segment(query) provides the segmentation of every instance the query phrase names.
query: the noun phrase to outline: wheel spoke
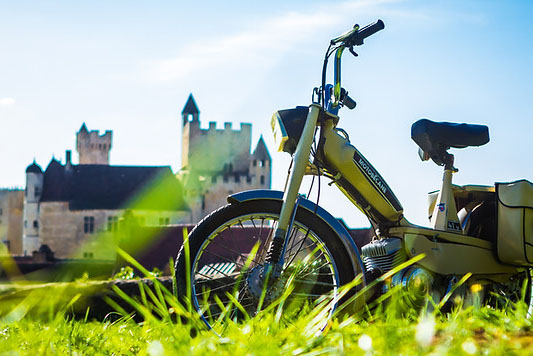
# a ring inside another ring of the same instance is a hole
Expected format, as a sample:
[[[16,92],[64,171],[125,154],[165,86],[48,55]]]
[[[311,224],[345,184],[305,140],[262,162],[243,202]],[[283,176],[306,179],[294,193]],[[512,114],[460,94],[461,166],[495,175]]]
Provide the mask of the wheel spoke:
[[[222,289],[226,289],[231,286],[235,285],[240,282],[238,281],[234,281],[236,282],[221,285],[221,286],[213,288],[211,288],[206,291],[198,293],[196,293],[198,296],[206,294],[209,294],[215,291]],[[204,284],[208,284],[207,282]]]
[[[241,252],[228,248],[224,245],[218,242],[213,240],[210,241],[210,242],[218,246],[224,247],[225,248],[229,251],[238,254],[243,260],[247,260],[247,257],[242,254]],[[262,263],[254,258],[251,261],[257,264],[261,264]],[[212,253],[211,253],[213,255],[219,257],[223,257]]]

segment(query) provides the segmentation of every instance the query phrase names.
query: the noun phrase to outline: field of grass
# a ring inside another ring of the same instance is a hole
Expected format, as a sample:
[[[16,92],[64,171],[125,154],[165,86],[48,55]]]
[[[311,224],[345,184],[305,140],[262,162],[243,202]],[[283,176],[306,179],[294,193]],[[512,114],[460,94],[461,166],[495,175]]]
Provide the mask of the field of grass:
[[[60,313],[50,320],[36,319],[24,319],[12,322],[0,322],[0,355],[33,354],[129,354],[170,355],[175,354],[268,355],[281,354],[286,355],[357,354],[391,355],[446,354],[452,355],[465,354],[511,355],[516,354],[531,355],[533,351],[533,338],[531,321],[523,317],[524,308],[509,308],[505,311],[498,311],[486,308],[469,308],[445,316],[428,313],[415,318],[404,318],[393,312],[379,311],[373,318],[361,321],[348,316],[335,319],[327,332],[319,335],[310,332],[309,319],[303,315],[296,317],[290,325],[283,325],[276,321],[275,313],[268,313],[257,319],[239,325],[231,324],[221,337],[192,323],[184,324],[154,318],[140,323],[131,320],[101,321],[71,320]]]
[[[325,332],[318,332],[317,320],[322,318],[321,307],[295,315],[287,322],[279,313],[280,305],[274,306],[257,317],[237,323],[230,322],[220,337],[207,330],[194,313],[173,299],[172,292],[156,286],[152,289],[141,287],[141,297],[133,299],[117,290],[141,318],[135,318],[119,305],[114,305],[117,311],[102,320],[91,320],[87,317],[74,319],[69,312],[70,304],[39,314],[11,313],[0,320],[0,355],[97,354],[111,355],[124,354],[173,355],[193,354],[242,355],[332,355],[353,354],[376,355],[419,355],[423,354],[450,355],[468,354],[507,355],[533,355],[533,332],[532,321],[526,317],[526,303],[509,304],[500,310],[478,306],[457,308],[447,315],[435,310],[412,313],[399,312],[402,308],[402,299],[398,293],[390,295],[387,307],[378,307],[365,315],[344,313],[335,317]]]
[[[529,307],[522,301],[513,304],[502,299],[502,307],[498,309],[480,305],[464,306],[460,298],[454,298],[455,307],[448,314],[440,311],[441,304],[429,302],[420,312],[405,308],[405,300],[401,290],[394,289],[381,298],[372,309],[361,310],[357,313],[337,310],[337,314],[323,331],[325,317],[329,314],[327,301],[302,311],[287,313],[286,295],[271,304],[253,318],[245,317],[236,323],[229,312],[221,316],[227,323],[220,336],[208,330],[190,306],[179,304],[173,291],[165,288],[162,283],[126,254],[127,259],[150,279],[150,287],[143,283],[138,284],[138,296],[127,294],[116,285],[112,286],[114,297],[107,293],[103,298],[114,311],[96,320],[90,316],[90,309],[81,314],[72,312],[90,286],[83,280],[69,284],[46,285],[42,288],[29,288],[20,300],[9,300],[11,307],[0,313],[0,355],[53,355],[57,354],[110,355],[132,354],[151,355],[183,355],[192,354],[205,355],[342,355],[346,354],[383,355],[533,355],[533,320],[527,317]],[[126,269],[121,278],[132,278]],[[5,306],[6,298],[0,298],[0,306]]]

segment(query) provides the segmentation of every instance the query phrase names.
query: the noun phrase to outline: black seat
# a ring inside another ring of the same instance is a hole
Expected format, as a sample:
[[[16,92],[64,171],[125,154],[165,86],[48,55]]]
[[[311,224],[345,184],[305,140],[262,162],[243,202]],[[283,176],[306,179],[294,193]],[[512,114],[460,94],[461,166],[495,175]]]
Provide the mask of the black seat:
[[[439,165],[444,165],[448,156],[447,150],[450,148],[463,148],[471,146],[480,146],[489,142],[489,138],[488,127],[484,125],[468,124],[462,123],[434,122],[427,119],[420,119],[411,126],[411,137],[423,151],[427,152],[432,159]]]

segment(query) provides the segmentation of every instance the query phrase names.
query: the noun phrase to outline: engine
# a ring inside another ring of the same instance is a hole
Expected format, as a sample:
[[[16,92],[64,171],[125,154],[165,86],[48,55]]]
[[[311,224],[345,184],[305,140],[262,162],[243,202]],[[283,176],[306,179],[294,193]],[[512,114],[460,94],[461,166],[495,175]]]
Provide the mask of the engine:
[[[378,269],[383,273],[386,273],[407,260],[407,256],[403,248],[401,239],[397,238],[388,238],[384,239],[376,240],[362,247],[361,254],[363,262],[367,271]]]
[[[408,306],[412,308],[422,307],[427,295],[431,295],[433,298],[438,297],[435,292],[435,281],[432,273],[417,265],[413,265],[405,268],[394,274],[388,283],[383,285],[381,289],[382,294],[397,286],[401,286],[403,299]],[[363,262],[368,274],[376,278],[384,273],[388,272],[407,260],[407,255],[402,245],[401,239],[397,238],[387,238],[376,240],[362,247],[361,252]]]

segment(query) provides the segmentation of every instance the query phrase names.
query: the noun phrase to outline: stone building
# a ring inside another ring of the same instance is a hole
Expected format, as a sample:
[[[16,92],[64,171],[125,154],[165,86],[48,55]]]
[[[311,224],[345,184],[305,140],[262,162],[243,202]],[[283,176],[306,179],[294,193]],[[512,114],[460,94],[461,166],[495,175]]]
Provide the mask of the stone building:
[[[17,254],[22,254],[22,221],[24,194],[24,190],[15,188],[11,189],[0,189],[0,255]]]
[[[209,122],[208,129],[200,128],[199,109],[191,93],[182,111],[182,166],[178,176],[184,185],[187,202],[191,209],[190,223],[196,223],[213,210],[225,204],[227,196],[235,192],[252,189],[267,189],[271,187],[271,158],[262,136],[259,140],[253,152],[251,152],[251,131],[252,125],[248,123],[240,123],[240,130],[232,130],[232,123],[224,123],[224,129],[218,130],[215,122]]]
[[[74,164],[71,159],[71,152],[66,150],[65,163],[52,159],[44,171],[35,161],[26,169],[26,188],[24,194],[21,222],[22,235],[18,243],[10,242],[12,254],[28,255],[46,245],[54,252],[56,258],[80,258],[109,259],[114,257],[113,241],[119,220],[126,215],[142,227],[165,226],[184,223],[195,224],[210,212],[225,204],[228,195],[243,190],[264,188],[268,189],[271,185],[271,158],[262,136],[251,153],[251,123],[242,123],[239,130],[232,130],[232,123],[224,123],[224,129],[216,129],[216,122],[210,122],[208,129],[200,129],[199,110],[191,93],[182,112],[182,165],[178,173],[174,175],[169,167],[125,166],[109,166],[109,156],[112,145],[112,130],[101,134],[97,130],[89,131],[84,123],[76,136],[76,146],[79,156],[79,164]],[[110,247],[102,248],[102,241]]]
[[[80,164],[72,164],[70,151],[66,151],[66,160],[64,164],[53,158],[44,172],[35,162],[26,169],[26,189],[24,202],[22,250],[23,254],[30,254],[42,245],[48,245],[57,258],[86,258],[113,259],[115,252],[113,246],[119,220],[127,214],[141,226],[154,226],[174,224],[187,220],[189,210],[183,199],[182,186],[168,166],[160,167],[138,166],[109,166],[109,150],[111,146],[111,130],[101,137],[96,130],[89,133],[84,123],[77,135],[77,145],[80,155]]]

